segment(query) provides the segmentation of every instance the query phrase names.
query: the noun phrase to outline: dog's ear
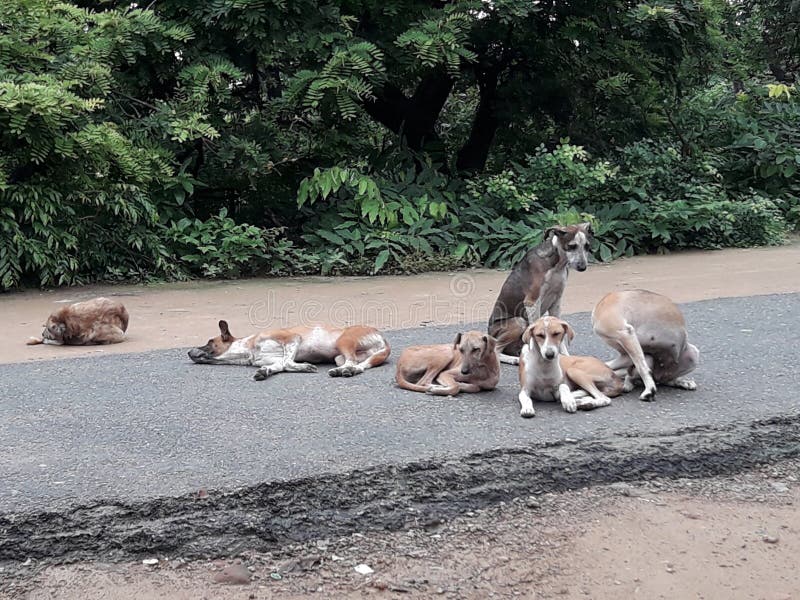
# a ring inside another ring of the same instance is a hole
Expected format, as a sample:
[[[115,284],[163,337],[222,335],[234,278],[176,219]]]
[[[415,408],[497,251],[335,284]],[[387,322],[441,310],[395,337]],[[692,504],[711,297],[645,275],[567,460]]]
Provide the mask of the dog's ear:
[[[496,350],[496,339],[489,335],[484,335],[483,338],[484,346],[483,357],[491,356]]]
[[[522,339],[523,343],[527,345],[530,341],[532,337],[533,333],[533,326],[531,323],[525,330],[522,335]]]
[[[555,226],[549,228],[545,230],[543,239],[547,240],[553,235],[560,237],[566,235],[568,232],[565,227],[561,226]]]
[[[541,258],[549,258],[555,251],[553,239],[557,236],[562,236],[565,232],[561,227],[557,226],[555,227],[551,227],[545,230],[543,234],[542,243],[536,249],[536,254]]]
[[[585,232],[587,236],[592,237],[594,236],[594,234],[591,222],[584,222],[579,225],[580,228]]]
[[[456,336],[453,343],[453,347],[457,350],[460,344],[462,336],[462,335],[461,331]]]
[[[232,341],[233,337],[229,330],[229,324],[224,320],[220,320],[218,324],[223,342],[227,342]]]
[[[567,323],[562,321],[563,331],[565,339],[566,339],[568,344],[574,340],[575,334],[573,328]]]

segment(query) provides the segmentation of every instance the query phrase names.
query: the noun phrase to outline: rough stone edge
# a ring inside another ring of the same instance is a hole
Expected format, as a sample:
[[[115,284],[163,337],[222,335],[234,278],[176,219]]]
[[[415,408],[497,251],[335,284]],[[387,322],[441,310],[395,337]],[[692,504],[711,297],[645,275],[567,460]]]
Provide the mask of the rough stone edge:
[[[472,510],[525,495],[563,491],[612,482],[645,480],[654,477],[704,477],[727,474],[763,464],[800,455],[800,415],[716,427],[692,427],[666,433],[592,439],[495,450],[448,460],[428,460],[256,485],[237,489],[127,503],[112,500],[54,512],[0,513],[0,562],[8,573],[28,557],[46,564],[97,559],[122,560],[155,555],[195,558],[233,555],[244,549],[269,551],[290,543],[319,538],[330,538],[368,530],[395,530],[423,526]]]

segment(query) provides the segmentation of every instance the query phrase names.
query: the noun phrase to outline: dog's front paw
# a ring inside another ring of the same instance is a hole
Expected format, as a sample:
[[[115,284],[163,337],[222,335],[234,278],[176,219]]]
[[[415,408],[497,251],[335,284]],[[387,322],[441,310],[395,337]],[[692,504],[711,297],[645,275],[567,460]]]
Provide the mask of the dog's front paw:
[[[268,378],[269,376],[269,372],[265,370],[260,369],[256,371],[257,372],[253,375],[253,379],[256,381],[262,381]]]
[[[698,388],[694,380],[687,378],[678,378],[667,384],[677,388],[692,391],[694,391]]]
[[[599,398],[592,398],[588,404],[591,409],[597,408],[604,407],[611,405],[611,400],[608,396],[603,396]]]
[[[531,418],[535,416],[535,410],[532,406],[529,406],[521,408],[520,412],[520,416],[524,418]]]
[[[656,388],[646,388],[639,397],[640,400],[650,402],[654,401],[656,393]]]
[[[562,407],[565,411],[569,413],[573,413],[577,412],[578,405],[576,399],[570,396],[570,397],[561,399],[561,403]]]

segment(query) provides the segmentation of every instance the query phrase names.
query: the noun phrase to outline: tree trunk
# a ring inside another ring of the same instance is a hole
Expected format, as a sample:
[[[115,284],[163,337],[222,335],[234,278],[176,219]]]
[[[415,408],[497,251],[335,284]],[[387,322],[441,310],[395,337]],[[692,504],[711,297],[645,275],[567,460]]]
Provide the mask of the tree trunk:
[[[369,100],[364,103],[365,110],[372,118],[403,138],[409,149],[416,151],[428,149],[435,153],[443,151],[443,145],[439,136],[435,130],[435,125],[453,86],[453,79],[445,71],[438,71],[425,77],[417,87],[413,96],[409,98],[396,86],[387,84],[378,92],[375,99]],[[446,165],[446,156],[442,163]]]
[[[479,172],[484,169],[488,157],[489,151],[499,125],[499,120],[497,114],[497,98],[498,76],[496,70],[478,77],[479,93],[479,101],[469,138],[459,152],[456,165],[459,172]]]

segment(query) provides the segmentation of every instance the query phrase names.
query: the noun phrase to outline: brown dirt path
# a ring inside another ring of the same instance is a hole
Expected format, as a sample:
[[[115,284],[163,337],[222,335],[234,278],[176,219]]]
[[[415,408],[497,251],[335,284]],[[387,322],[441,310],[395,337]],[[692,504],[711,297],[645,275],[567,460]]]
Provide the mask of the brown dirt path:
[[[795,475],[800,464],[795,460],[739,474],[701,480],[656,480],[618,484],[519,499],[483,510],[469,512],[451,521],[398,532],[367,532],[333,540],[318,540],[266,554],[244,552],[235,559],[188,562],[177,556],[162,557],[152,566],[135,563],[104,564],[100,563],[44,567],[31,563],[29,574],[8,582],[5,590],[9,598],[81,600],[185,600],[202,598],[219,600],[328,598],[388,600],[442,598],[453,600],[498,598],[542,600],[676,600],[791,600],[800,597],[797,557],[800,547],[800,496]],[[241,584],[217,583],[235,562],[242,575]],[[374,573],[358,574],[354,567],[366,563]]]
[[[432,273],[414,276],[349,277],[345,278],[321,277],[265,279],[130,286],[92,286],[44,291],[29,291],[0,295],[0,312],[3,316],[7,344],[0,346],[0,363],[72,357],[96,353],[121,353],[198,345],[216,333],[216,321],[227,318],[235,335],[242,335],[254,329],[306,322],[365,323],[384,329],[400,329],[424,325],[484,322],[508,272],[489,270],[473,270],[454,273]],[[563,304],[564,313],[589,311],[604,294],[615,289],[645,288],[668,295],[679,303],[714,298],[800,291],[800,241],[778,247],[705,252],[697,251],[622,259],[608,265],[593,265],[586,273],[571,273]],[[120,296],[132,316],[126,342],[112,346],[77,347],[23,346],[29,336],[39,334],[48,314],[60,305],[102,295]]]

